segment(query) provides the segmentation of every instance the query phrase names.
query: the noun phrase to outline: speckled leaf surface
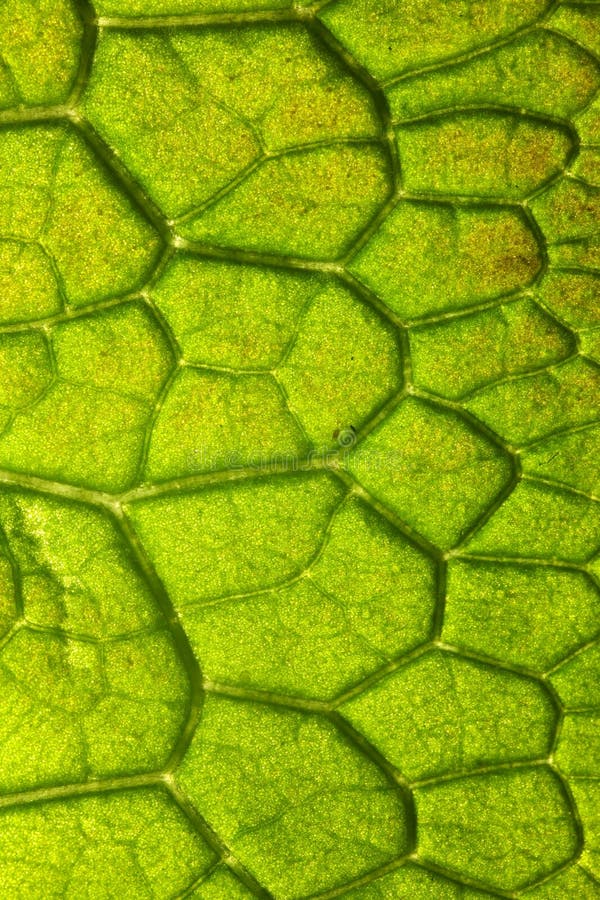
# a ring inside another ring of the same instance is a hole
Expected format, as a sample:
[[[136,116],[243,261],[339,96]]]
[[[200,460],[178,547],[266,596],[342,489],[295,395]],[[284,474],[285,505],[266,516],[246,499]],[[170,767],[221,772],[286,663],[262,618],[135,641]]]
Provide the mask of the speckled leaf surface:
[[[600,2],[579,0],[96,0],[3,0],[0,4],[0,896],[9,900],[302,900],[348,896],[349,900],[596,900],[600,888]]]

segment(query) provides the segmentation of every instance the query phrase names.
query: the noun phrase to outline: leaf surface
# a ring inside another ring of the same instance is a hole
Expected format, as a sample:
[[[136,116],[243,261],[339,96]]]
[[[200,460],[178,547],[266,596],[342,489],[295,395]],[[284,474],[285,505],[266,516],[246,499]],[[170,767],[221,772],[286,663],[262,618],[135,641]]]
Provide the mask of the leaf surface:
[[[0,12],[0,893],[9,899],[262,900],[444,900],[600,898],[600,494],[598,477],[600,350],[600,5],[590,0],[115,0],[4,0]]]

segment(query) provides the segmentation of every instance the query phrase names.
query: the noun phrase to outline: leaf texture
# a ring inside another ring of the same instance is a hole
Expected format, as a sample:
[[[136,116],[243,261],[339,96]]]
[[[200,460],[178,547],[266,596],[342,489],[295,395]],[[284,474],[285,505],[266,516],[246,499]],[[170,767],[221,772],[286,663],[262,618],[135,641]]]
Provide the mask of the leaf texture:
[[[600,899],[600,491],[598,473],[600,442],[600,3],[589,0],[99,0],[8,0],[0,5],[0,894],[5,898],[271,900],[347,897],[352,900]]]

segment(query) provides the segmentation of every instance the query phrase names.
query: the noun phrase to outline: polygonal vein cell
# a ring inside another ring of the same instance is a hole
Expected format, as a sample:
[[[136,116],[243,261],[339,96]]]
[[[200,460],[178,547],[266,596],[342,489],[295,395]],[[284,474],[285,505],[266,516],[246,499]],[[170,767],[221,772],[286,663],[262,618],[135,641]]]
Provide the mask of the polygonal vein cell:
[[[598,10],[593,3],[586,6],[586,4],[569,6],[558,5],[549,20],[549,25],[579,42],[595,53],[600,53],[600,35]]]
[[[93,123],[120,155],[152,197],[172,219],[191,212],[227,186],[252,163],[264,159],[265,155],[295,146],[377,135],[378,125],[371,97],[344,67],[301,26],[267,26],[178,32],[171,37],[163,33],[104,33],[96,53],[85,108]],[[285,159],[268,164],[267,180],[282,178],[279,189],[284,192],[288,164]],[[200,236],[202,221],[184,231],[190,236]],[[333,174],[336,163],[331,161],[328,172]],[[243,241],[243,223],[237,223]],[[340,166],[345,159],[341,148]],[[152,77],[144,83],[149,70]]]
[[[473,430],[455,413],[408,397],[348,457],[347,466],[357,480],[406,523],[439,546],[448,547],[458,542],[461,536],[487,508],[511,478],[511,468],[508,456],[486,438]]]
[[[303,311],[323,287],[326,280],[319,274],[295,272],[275,268],[242,264],[229,261],[199,259],[191,256],[178,254],[172,259],[151,291],[152,298],[174,333],[187,363],[237,369],[270,370],[279,362],[295,333]]]
[[[452,561],[449,566],[443,640],[483,654],[504,662],[543,671],[555,665],[596,635],[600,611],[600,593],[590,578],[582,572],[532,565],[521,566],[495,563]]]
[[[434,115],[414,123],[396,127],[395,132],[402,163],[403,183],[408,191],[519,199],[530,193],[545,181],[563,170],[574,142],[567,129],[545,123],[538,119],[510,113],[481,110]]]
[[[6,0],[0,10],[0,108],[16,107],[60,103],[66,101],[77,71],[82,33],[82,25],[71,0]]]
[[[588,707],[592,709],[600,707],[600,642],[592,644],[566,661],[551,674],[550,679],[562,702],[566,708],[572,707],[579,708]]]
[[[538,295],[543,304],[554,314],[571,326],[577,329],[593,328],[600,325],[600,278],[597,272],[589,272],[573,270],[569,271],[549,271],[545,276],[538,287]]]
[[[198,83],[211,92],[218,101],[251,123],[267,152],[276,152],[293,146],[346,138],[372,137],[378,134],[380,127],[372,95],[340,58],[300,24],[265,24],[259,27],[238,27],[230,30],[180,31],[173,36],[172,42],[174,49]]]
[[[132,34],[107,32],[99,43],[85,100],[85,110],[93,125],[119,154],[132,173],[168,216],[174,217],[207,198],[226,183],[258,155],[259,145],[251,129],[232,111],[225,108],[195,82],[167,39],[160,34]],[[148,81],[140,75],[152,72]]]
[[[402,799],[380,770],[339,734],[332,723],[303,713],[210,696],[206,702],[201,723],[177,776],[178,783],[243,864],[279,899],[291,900],[319,890],[335,887],[400,855],[406,848],[405,812]]]
[[[215,856],[161,788],[117,791],[94,797],[73,798],[0,810],[0,857],[3,873],[3,888],[9,896],[25,896],[38,900],[74,900],[85,896],[104,897],[125,896],[135,898],[164,897],[186,889],[210,867]]]
[[[13,560],[25,616],[29,623],[45,628],[62,630],[91,638],[115,637],[160,624],[161,618],[155,603],[144,582],[137,572],[131,556],[110,520],[102,513],[82,504],[4,488],[0,496],[0,524]]]
[[[310,446],[291,414],[274,378],[269,374],[241,374],[183,369],[178,374],[163,404],[153,429],[148,459],[144,473],[146,480],[157,481],[197,472],[233,469],[238,466],[267,464],[277,459],[293,459],[307,454]]]
[[[532,211],[547,240],[549,260],[552,265],[569,267],[596,268],[600,265],[599,236],[600,228],[600,187],[587,184],[583,181],[566,175],[555,182],[532,202]]]
[[[467,0],[457,0],[450,4],[441,0],[434,0],[425,6],[418,0],[340,0],[326,7],[321,16],[324,22],[351,52],[378,78],[384,78],[440,62],[485,45],[532,23],[550,7],[549,0],[508,0],[497,4],[481,3],[475,4]]]
[[[434,651],[411,662],[341,707],[342,712],[410,781],[509,761],[543,757],[549,752],[556,715],[552,701],[540,684],[509,672],[463,659],[455,655]]]
[[[530,283],[538,272],[541,264],[536,238],[521,212],[512,208],[456,207],[446,203],[400,201],[350,264],[351,271],[405,319],[422,318],[429,314],[470,306],[515,290]]]
[[[28,333],[4,334],[0,336],[0,369],[2,373],[2,382],[0,386],[0,430],[4,430],[15,412],[33,405],[43,394],[53,380],[52,362],[48,345],[42,333]]]
[[[269,158],[229,193],[178,229],[181,235],[203,243],[226,248],[328,260],[343,256],[388,197],[390,190],[387,155],[377,143],[366,144],[340,143],[299,150],[276,158]]]
[[[196,605],[182,609],[182,620],[206,677],[216,681],[320,699],[331,698],[389,660],[425,641],[431,632],[435,600],[434,565],[356,497],[345,502],[336,513],[321,553],[300,578],[288,587],[262,592],[250,597],[206,606]]]
[[[496,305],[490,309],[411,329],[410,338],[413,379],[416,385],[450,399],[457,399],[478,388],[507,376],[542,368],[572,354],[575,347],[574,337],[542,309],[528,298],[514,302]]]
[[[0,317],[3,323],[34,320],[60,312],[63,301],[51,260],[38,241],[50,208],[51,197],[48,189],[52,179],[53,168],[60,144],[64,139],[64,130],[58,126],[21,130],[13,128],[3,129],[0,133],[0,262]]]
[[[131,506],[132,518],[147,551],[177,607],[260,590],[278,585],[303,571],[318,551],[324,539],[330,519],[343,494],[338,482],[328,475],[300,472],[229,484],[137,503]]]
[[[564,788],[555,774],[548,767],[526,768],[465,777],[416,789],[415,795],[419,827],[418,852],[421,857],[486,884],[507,891],[522,888],[551,873],[574,857],[577,849],[577,839],[574,819]]]
[[[114,186],[109,176],[80,138],[68,133],[57,158],[53,187],[54,198],[42,236],[42,242],[56,262],[67,299],[74,305],[80,305],[135,288],[144,280],[156,258],[158,241],[150,226],[132,206],[125,194]]]
[[[0,742],[1,748],[0,791],[4,792],[83,781],[99,777],[157,770],[164,766],[184,724],[188,691],[187,680],[171,638],[164,632],[130,638],[102,646],[97,643],[65,636],[60,630],[45,633],[22,628],[3,648],[0,657]]]
[[[500,106],[567,118],[585,108],[593,97],[600,83],[600,64],[584,47],[559,34],[538,29],[462,61],[454,62],[391,84],[386,91],[393,117],[399,121],[431,112],[462,106]]]
[[[153,291],[160,307],[172,320],[185,348],[189,346],[191,358],[203,361],[200,370],[185,368],[178,374],[163,404],[153,429],[145,474],[149,481],[303,456],[315,447],[336,446],[336,433],[352,424],[356,429],[392,394],[401,388],[400,352],[395,334],[379,315],[338,284],[323,284],[322,279],[287,273],[274,277],[270,269],[186,260],[174,264]]]
[[[556,430],[586,424],[597,420],[599,411],[598,398],[600,390],[600,367],[584,359],[576,358],[552,369],[510,380],[485,388],[465,404],[467,408],[504,438],[515,445],[522,445],[550,435]]]
[[[20,240],[0,238],[0,318],[2,323],[23,322],[39,319],[59,313],[63,304],[63,299],[52,265],[52,261],[41,246],[35,243],[24,243]]]
[[[489,556],[533,558],[581,563],[589,559],[599,546],[600,504],[578,494],[534,482],[523,481],[519,484],[513,492],[473,536],[467,544],[467,552]],[[536,522],[536,529],[531,528],[531,522]]]
[[[23,625],[3,648],[0,657],[0,745],[0,790],[4,791],[83,780],[93,777],[159,768],[165,761],[182,727],[188,700],[187,679],[159,611],[108,517],[81,504],[39,497],[33,494],[7,491],[0,498],[0,522],[11,557],[13,576],[23,610]]]
[[[0,311],[3,320],[18,321],[44,318],[59,311],[63,302],[79,307],[139,287],[155,262],[159,242],[150,226],[133,207],[80,137],[70,127],[45,125],[20,129],[13,127],[0,131],[0,240],[0,283],[4,288]]]
[[[356,430],[392,395],[401,388],[401,355],[397,337],[391,327],[370,308],[354,298],[350,292],[337,285],[331,285],[318,295],[300,324],[295,342],[283,362],[276,370],[292,405],[310,438],[319,449],[336,443],[336,433],[352,426]]]
[[[579,151],[570,168],[571,173],[578,178],[590,185],[598,186],[600,181],[599,163],[600,159],[599,150],[595,147],[582,146]]]
[[[60,324],[51,332],[56,365],[56,377],[37,403],[18,411],[10,425],[0,437],[0,465],[14,471],[22,471],[90,487],[115,491],[126,487],[134,478],[153,404],[172,365],[171,351],[157,323],[142,306],[128,304]]]
[[[557,744],[555,756],[557,764],[564,773],[571,776],[596,777],[600,776],[600,712],[597,710],[566,712],[563,724]]]

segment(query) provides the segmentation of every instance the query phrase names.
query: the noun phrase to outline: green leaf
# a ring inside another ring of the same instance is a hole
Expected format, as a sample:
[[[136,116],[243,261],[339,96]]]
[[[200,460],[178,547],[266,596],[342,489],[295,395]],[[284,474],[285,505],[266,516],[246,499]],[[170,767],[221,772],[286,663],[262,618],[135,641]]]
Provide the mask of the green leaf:
[[[597,461],[600,449],[600,3],[563,0],[5,0],[0,9],[0,892],[6,898],[205,900],[447,900],[600,898],[600,493]]]

